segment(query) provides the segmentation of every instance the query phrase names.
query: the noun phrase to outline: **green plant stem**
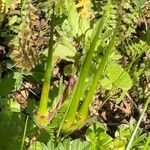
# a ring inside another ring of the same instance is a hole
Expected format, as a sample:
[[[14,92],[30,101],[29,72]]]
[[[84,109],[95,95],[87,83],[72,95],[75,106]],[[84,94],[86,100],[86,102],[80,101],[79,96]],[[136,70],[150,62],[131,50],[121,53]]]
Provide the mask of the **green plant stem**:
[[[126,148],[126,150],[130,150],[130,149],[132,145],[132,143],[136,134],[140,124],[144,115],[146,110],[147,110],[148,105],[150,102],[150,95],[147,99],[142,112],[140,117],[135,128],[134,132],[133,132],[131,137]]]
[[[95,34],[91,43],[89,49],[87,53],[87,55],[82,66],[79,77],[77,84],[71,98],[71,103],[67,114],[65,119],[66,123],[64,126],[66,126],[66,128],[72,124],[75,119],[77,109],[78,109],[79,102],[81,97],[84,85],[85,80],[87,76],[88,71],[91,63],[92,59],[96,46],[97,42],[99,39],[99,35],[101,31],[103,28],[104,22],[105,20],[104,15],[100,21],[99,21]]]
[[[36,118],[35,120],[37,124],[39,127],[43,127],[47,126],[48,122],[48,107],[47,109],[48,105],[49,96],[50,86],[50,82],[52,74],[52,63],[53,47],[53,33],[54,27],[53,23],[54,13],[54,9],[53,7],[53,12],[51,16],[51,24],[50,37],[48,51],[48,56],[47,61],[45,74],[42,90],[40,101],[39,107],[37,113]],[[42,120],[43,118],[43,122]]]
[[[47,62],[45,74],[43,86],[42,91],[40,102],[39,108],[38,111],[39,113],[43,114],[48,111],[47,110],[47,109],[49,94],[50,86],[50,82],[52,71],[52,58],[53,44],[52,45],[53,41],[52,36],[51,34],[51,39],[50,41],[52,42],[49,42],[49,48]]]
[[[42,113],[40,114],[47,112],[47,108],[49,95],[50,85],[50,81],[52,73],[52,61],[53,45],[53,32],[51,32],[51,38],[50,36],[49,46],[48,55],[46,68],[44,80],[42,91],[40,102],[39,109],[38,108],[39,113]]]
[[[28,120],[28,116],[27,115],[26,120],[24,130],[23,137],[21,145],[21,150],[25,149],[24,148],[23,149],[25,140],[27,127]]]
[[[112,51],[112,50],[114,47],[116,39],[116,36],[118,32],[118,29],[120,25],[121,20],[120,18],[117,22],[112,38],[101,61],[94,76],[93,75],[93,80],[84,101],[83,102],[79,111],[79,116],[82,120],[83,119],[87,118],[88,114],[88,109],[91,102],[94,94],[96,90],[98,84],[104,70],[109,57]]]

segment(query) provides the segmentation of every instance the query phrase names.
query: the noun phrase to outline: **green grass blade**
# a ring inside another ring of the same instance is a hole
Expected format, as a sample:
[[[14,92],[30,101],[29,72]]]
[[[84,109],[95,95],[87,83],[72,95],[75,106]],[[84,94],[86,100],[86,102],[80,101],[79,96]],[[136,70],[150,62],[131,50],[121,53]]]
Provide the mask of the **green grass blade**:
[[[22,142],[21,146],[21,150],[25,149],[24,148],[24,145],[25,141],[27,128],[28,121],[28,117],[27,115],[26,120],[24,130]]]
[[[134,138],[138,130],[139,126],[146,111],[149,103],[150,103],[150,95],[147,99],[142,112],[140,117],[135,128],[134,132],[133,132],[131,137],[127,145],[126,150],[130,150],[131,149]]]

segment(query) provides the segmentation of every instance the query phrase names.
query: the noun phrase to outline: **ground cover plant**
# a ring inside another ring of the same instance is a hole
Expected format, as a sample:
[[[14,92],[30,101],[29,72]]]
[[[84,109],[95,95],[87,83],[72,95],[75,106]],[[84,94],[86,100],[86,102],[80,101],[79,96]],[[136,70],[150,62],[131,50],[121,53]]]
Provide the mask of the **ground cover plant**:
[[[95,150],[150,150],[150,109],[149,105],[150,101],[150,1],[146,0],[60,0],[1,0],[0,3],[0,109],[0,150]]]

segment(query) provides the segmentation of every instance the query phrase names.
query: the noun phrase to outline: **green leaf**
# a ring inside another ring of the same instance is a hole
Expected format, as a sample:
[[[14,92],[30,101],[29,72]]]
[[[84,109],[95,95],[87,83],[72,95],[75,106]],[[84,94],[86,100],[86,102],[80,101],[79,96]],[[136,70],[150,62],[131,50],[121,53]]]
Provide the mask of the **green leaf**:
[[[17,22],[17,17],[18,19],[17,15],[15,15],[11,17],[8,23],[9,26],[11,26],[15,23]]]
[[[107,148],[105,147],[111,140],[112,142],[112,138],[106,133],[106,129],[103,124],[102,124],[98,122],[99,123],[96,123],[92,125],[87,129],[86,133],[86,137],[87,141],[89,141],[91,143],[92,149]]]
[[[68,13],[67,12],[69,22],[71,26],[71,32],[75,37],[78,33],[79,29],[79,23],[78,25],[79,20],[79,16],[76,9],[75,4],[72,0],[65,0],[65,6]]]
[[[51,150],[55,150],[55,145],[53,140],[50,140],[47,144],[48,149]]]
[[[77,11],[75,3],[71,0],[65,0],[65,6],[68,13],[67,12],[68,18],[68,20],[71,27],[71,32],[73,36],[79,36],[83,34],[85,34],[85,33],[90,27],[90,22],[85,18],[80,17]]]
[[[72,58],[74,57],[76,52],[75,51],[73,47],[73,49],[69,48],[68,47],[58,43],[55,45],[54,51],[54,55],[53,53],[54,57],[58,57],[60,59],[64,59],[69,61],[73,60],[71,61],[75,60]]]
[[[29,99],[28,104],[26,110],[27,115],[28,114],[32,114],[30,115],[34,114],[35,111],[37,107],[37,104],[35,99]]]
[[[30,150],[48,150],[48,149],[44,143],[38,141],[34,141],[36,142],[33,142],[29,149]]]
[[[10,111],[6,111],[2,110],[4,111],[0,112],[0,149],[2,150],[4,149],[9,150],[13,149],[14,150],[19,150],[21,145],[21,141],[23,133],[24,126],[25,120],[25,118],[24,117],[19,115],[19,113],[13,113],[15,112],[11,113]]]
[[[64,141],[62,142],[64,143],[58,144],[58,148],[56,149],[61,150],[89,150],[90,149],[89,144],[88,142],[84,141],[84,142],[79,139],[72,141],[71,141],[68,139]]]
[[[21,86],[23,78],[22,74],[19,72],[14,72],[14,77],[12,77],[16,80],[15,83],[15,89],[18,90]]]
[[[86,141],[82,141],[79,139],[75,139],[77,140],[70,141],[70,139],[66,139],[63,141],[58,143],[58,147],[57,145],[56,147],[53,140],[50,140],[47,144],[46,146],[44,143],[43,143],[39,141],[34,142],[30,147],[29,150],[90,150],[90,146],[88,142]]]
[[[146,0],[133,0],[133,2],[138,6],[136,7],[141,8],[143,5],[144,7],[144,4],[148,1]]]
[[[12,99],[10,101],[10,108],[11,112],[21,112],[21,108],[19,103],[16,101]]]
[[[115,133],[115,137],[121,137],[122,139],[126,139],[130,138],[132,132],[130,131],[132,130],[130,126],[125,124],[121,124],[123,125],[120,125]]]
[[[78,33],[78,36],[82,34],[86,34],[86,30],[87,32],[90,28],[90,24],[89,20],[85,19],[87,18],[82,18],[82,16],[79,20],[79,29],[80,29]]]
[[[109,62],[106,69],[106,75],[113,85],[117,87],[122,89],[123,91],[127,91],[131,88],[133,83],[132,84],[132,80],[130,76],[126,70],[120,65],[115,62]]]
[[[110,80],[106,77],[104,77],[101,81],[101,83],[100,83],[103,88],[107,90],[111,90],[112,88],[112,84]]]
[[[10,77],[5,77],[1,79],[0,80],[0,96],[7,96],[13,89],[14,91],[15,82],[16,80]]]
[[[109,144],[109,148],[117,150],[125,150],[126,143],[125,140],[118,138],[116,138],[113,140],[114,141]]]
[[[71,75],[76,73],[77,72],[77,68],[72,64],[68,64],[70,65],[65,66],[64,71],[64,75],[68,76],[72,76]]]

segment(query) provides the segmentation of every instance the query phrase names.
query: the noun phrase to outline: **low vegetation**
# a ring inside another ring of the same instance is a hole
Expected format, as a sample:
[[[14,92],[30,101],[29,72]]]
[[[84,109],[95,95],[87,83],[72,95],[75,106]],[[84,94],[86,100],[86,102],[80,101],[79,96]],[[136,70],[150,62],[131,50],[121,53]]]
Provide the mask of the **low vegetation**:
[[[150,150],[150,137],[149,133],[150,129],[150,107],[149,109],[150,97],[150,2],[147,0],[54,0],[0,0],[0,95],[0,149],[11,150],[89,150]]]

